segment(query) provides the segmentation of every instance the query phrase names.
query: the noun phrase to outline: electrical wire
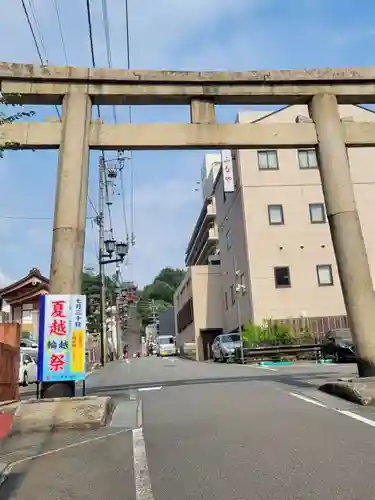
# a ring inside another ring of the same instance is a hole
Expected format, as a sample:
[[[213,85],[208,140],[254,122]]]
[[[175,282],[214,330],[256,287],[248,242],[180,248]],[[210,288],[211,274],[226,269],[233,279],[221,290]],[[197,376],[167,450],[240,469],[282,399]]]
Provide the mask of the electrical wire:
[[[26,7],[25,2],[24,0],[21,0],[22,5],[31,34],[37,51],[40,60],[43,66],[44,64],[43,59],[36,36],[34,29],[32,25],[31,20]]]
[[[132,152],[133,151],[129,150],[129,159],[130,181],[130,219],[131,241],[132,245],[136,244],[135,243],[134,222],[134,182],[133,161],[133,157]],[[127,69],[130,70],[131,64],[131,47],[130,42],[129,9],[129,5],[128,0],[125,0],[125,33],[127,53]],[[129,113],[129,123],[132,124],[132,108],[130,105],[128,109]]]
[[[4,216],[0,215],[0,220],[21,220],[19,221],[26,220],[42,221],[53,220],[53,217],[43,217],[23,216]],[[92,220],[96,218],[97,217],[87,216],[86,219],[88,220]]]
[[[33,0],[28,0],[30,11],[35,24],[35,27],[38,34],[40,43],[44,53],[46,63],[48,64],[48,56],[45,44],[43,35],[38,19],[37,15],[37,11]]]
[[[66,66],[68,66],[68,60],[66,47],[63,32],[62,26],[60,13],[58,4],[58,0],[53,0],[58,23],[60,37],[62,44],[65,62]]]
[[[89,36],[90,50],[92,66],[95,68],[96,66],[95,52],[94,47],[93,34],[92,21],[90,0],[86,0],[86,9],[88,26]],[[107,168],[104,169],[105,176],[106,198],[106,202],[108,211],[109,223],[109,231],[111,235],[112,239],[114,239],[114,235],[112,221],[112,215],[110,206],[109,202],[108,189]],[[98,116],[100,119],[101,115],[100,106],[97,104],[97,110]],[[105,160],[105,154],[104,150],[101,150],[102,156]]]
[[[34,29],[32,25],[30,17],[24,0],[21,0],[21,2],[25,15],[31,34],[38,54],[40,61],[42,66],[45,66],[47,62],[48,61],[44,62],[39,45]],[[57,106],[55,106],[55,109],[58,117],[61,122],[61,115],[59,110]],[[35,6],[34,8],[33,15],[36,20],[36,15]],[[39,26],[38,22],[35,23]],[[30,2],[29,5],[31,5]]]

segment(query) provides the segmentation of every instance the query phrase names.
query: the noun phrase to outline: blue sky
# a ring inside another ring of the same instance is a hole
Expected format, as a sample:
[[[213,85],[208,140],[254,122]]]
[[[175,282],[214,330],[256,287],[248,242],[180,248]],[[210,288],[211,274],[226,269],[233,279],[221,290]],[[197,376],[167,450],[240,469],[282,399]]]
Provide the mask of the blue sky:
[[[327,67],[374,65],[375,39],[375,3],[371,0],[196,0],[129,0],[132,67],[146,69],[233,70],[271,68]],[[134,280],[142,285],[152,280],[155,274],[164,266],[183,266],[184,252],[201,205],[200,192],[196,192],[204,152],[148,152],[133,153],[134,189],[134,227],[137,243],[131,253],[129,266],[123,272],[125,278]],[[8,152],[0,163],[0,285],[19,278],[28,272],[31,267],[38,267],[44,274],[49,275],[53,206],[58,156],[56,151]],[[28,63],[39,63],[22,8],[20,0],[2,0],[0,27],[1,60]],[[85,0],[56,0],[60,11],[69,65],[90,66],[90,57],[85,7]],[[65,60],[53,0],[32,0],[50,65],[65,65]],[[125,67],[126,61],[124,0],[107,0],[110,20],[113,67]],[[133,110],[133,122],[180,122],[188,120],[189,112],[187,108],[146,107]],[[100,0],[92,0],[97,66],[107,66]],[[89,218],[87,226],[85,265],[96,265],[97,234]],[[114,229],[116,238],[122,239],[125,231],[119,195],[114,195]],[[97,207],[97,155],[92,153],[90,163],[90,196]],[[233,121],[240,107],[219,107],[217,111],[219,121]],[[53,109],[38,108],[39,121],[55,114]],[[119,121],[127,121],[127,110],[118,108]],[[111,121],[111,110],[104,109],[103,113],[107,121]],[[129,218],[129,188],[126,188],[127,213]],[[127,168],[125,183],[129,186],[130,176]],[[93,216],[93,210],[88,206],[88,217]]]

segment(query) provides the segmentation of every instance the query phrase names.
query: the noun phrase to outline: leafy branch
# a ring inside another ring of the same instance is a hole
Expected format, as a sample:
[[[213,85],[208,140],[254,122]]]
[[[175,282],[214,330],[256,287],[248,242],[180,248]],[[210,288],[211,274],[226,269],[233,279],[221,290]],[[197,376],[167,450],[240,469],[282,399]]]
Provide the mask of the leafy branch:
[[[13,114],[8,115],[2,111],[0,111],[0,125],[10,124],[16,121],[20,120],[24,118],[29,118],[36,115],[35,111],[32,110],[28,112],[24,111],[20,111]],[[14,141],[5,141],[0,129],[0,158],[3,158],[4,153],[5,149],[16,149],[21,145]],[[7,98],[3,95],[0,94],[0,105],[10,106],[14,107],[23,105],[9,103],[7,99],[13,95],[11,95]],[[16,93],[15,96],[19,96]]]

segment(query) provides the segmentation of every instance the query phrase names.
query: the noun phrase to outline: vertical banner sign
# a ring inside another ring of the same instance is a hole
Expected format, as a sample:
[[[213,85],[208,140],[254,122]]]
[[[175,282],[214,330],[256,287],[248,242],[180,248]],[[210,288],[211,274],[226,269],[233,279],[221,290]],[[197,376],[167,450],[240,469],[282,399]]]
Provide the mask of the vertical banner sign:
[[[43,295],[40,299],[39,349],[38,356],[38,380],[44,382],[78,381],[85,378],[85,364],[86,312],[86,297],[81,295]]]
[[[231,150],[222,150],[221,153],[222,166],[223,172],[224,188],[224,192],[229,193],[235,191],[234,182],[233,165],[232,154]]]

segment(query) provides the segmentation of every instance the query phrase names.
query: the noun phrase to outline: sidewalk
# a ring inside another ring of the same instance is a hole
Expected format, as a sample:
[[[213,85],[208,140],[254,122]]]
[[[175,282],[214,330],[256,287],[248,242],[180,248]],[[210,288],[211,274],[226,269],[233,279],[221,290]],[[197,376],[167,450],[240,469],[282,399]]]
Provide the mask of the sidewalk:
[[[38,444],[36,437],[12,439],[0,455],[0,462],[6,459],[11,465],[7,479],[1,487],[1,499],[6,500],[55,500],[59,498],[68,500],[102,500],[106,498],[113,500],[135,499],[133,471],[132,436],[131,431],[107,428],[103,428],[97,431],[53,433],[43,437]]]

